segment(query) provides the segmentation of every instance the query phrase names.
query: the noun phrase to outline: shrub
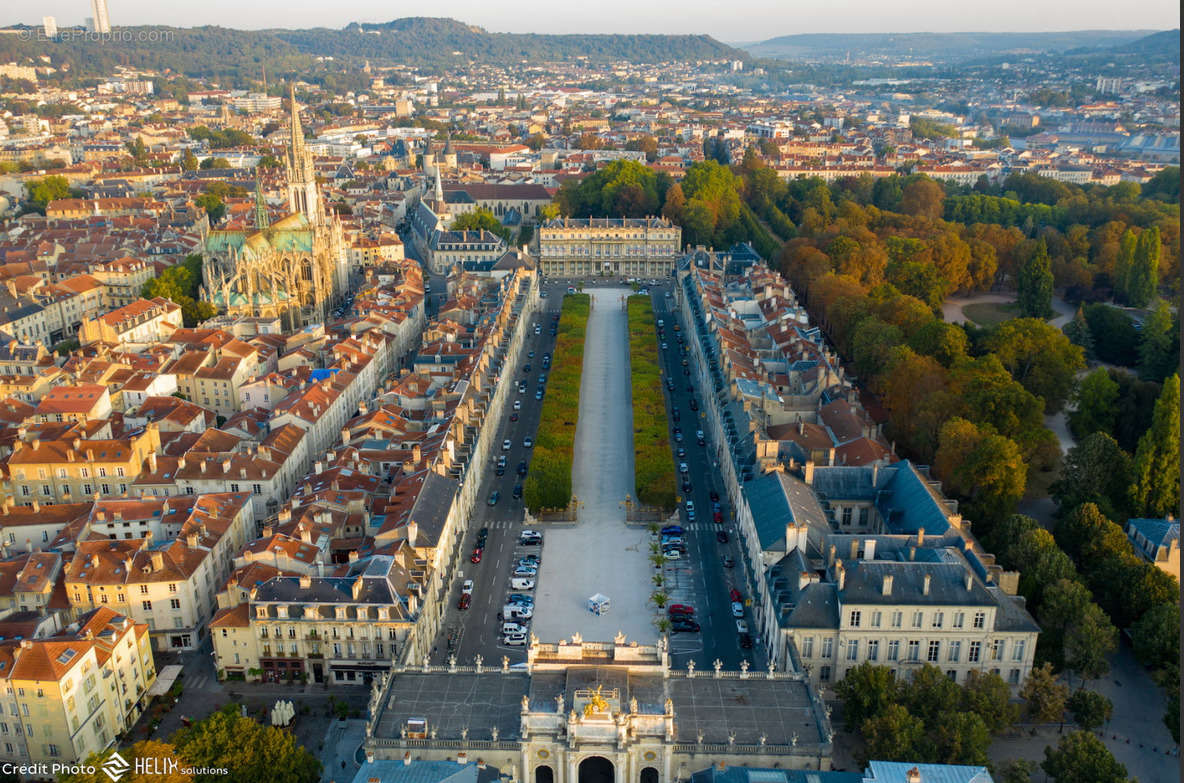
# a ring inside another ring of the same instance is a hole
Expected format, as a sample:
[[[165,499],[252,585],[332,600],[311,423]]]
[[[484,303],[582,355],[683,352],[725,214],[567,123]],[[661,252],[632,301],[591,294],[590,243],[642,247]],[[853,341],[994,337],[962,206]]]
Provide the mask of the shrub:
[[[633,428],[635,492],[639,502],[669,510],[675,509],[675,469],[669,443],[665,400],[662,391],[662,376],[651,299],[647,296],[636,295],[628,297],[627,306],[631,375]]]

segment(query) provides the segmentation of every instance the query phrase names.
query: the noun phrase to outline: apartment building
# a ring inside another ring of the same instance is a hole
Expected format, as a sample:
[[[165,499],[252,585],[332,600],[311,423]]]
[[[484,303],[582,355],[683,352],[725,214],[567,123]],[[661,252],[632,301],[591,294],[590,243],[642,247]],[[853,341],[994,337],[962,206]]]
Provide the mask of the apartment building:
[[[112,261],[92,265],[90,275],[101,283],[105,291],[107,303],[112,307],[121,308],[139,299],[144,285],[155,276],[155,268],[153,264],[133,257],[128,256]]]
[[[157,650],[185,650],[198,648],[216,607],[215,596],[231,572],[234,556],[254,534],[248,492],[154,499],[128,500],[106,505],[96,504],[91,531],[109,538],[80,540],[65,574],[66,592],[71,605],[79,610],[108,606],[146,625]]]
[[[157,296],[151,300],[137,300],[125,306],[99,316],[83,320],[78,339],[84,344],[99,342],[111,344],[151,344],[164,340],[182,325],[181,307],[166,299]]]
[[[538,258],[542,275],[550,277],[624,276],[650,278],[668,276],[673,272],[676,259],[681,252],[681,228],[664,218],[649,217],[645,218],[590,218],[586,219],[558,218],[546,221],[538,229]]]
[[[426,575],[409,547],[402,547],[392,555],[377,555],[351,562],[340,576],[277,576],[252,589],[249,602],[220,610],[210,624],[217,668],[222,672],[264,682],[303,677],[315,682],[361,683],[389,670],[391,661],[400,655],[417,618]]]
[[[148,456],[160,450],[159,427],[150,422],[141,430],[123,439],[95,439],[41,440],[35,436],[28,442],[17,439],[13,444],[13,452],[7,459],[8,477],[14,502],[23,505],[78,502],[91,499],[97,494],[102,496],[123,495],[141,471]]]
[[[19,764],[42,763],[74,763],[105,749],[136,723],[148,701],[148,691],[157,679],[147,626],[102,606],[85,614],[64,633],[49,638],[0,641],[0,760]]]

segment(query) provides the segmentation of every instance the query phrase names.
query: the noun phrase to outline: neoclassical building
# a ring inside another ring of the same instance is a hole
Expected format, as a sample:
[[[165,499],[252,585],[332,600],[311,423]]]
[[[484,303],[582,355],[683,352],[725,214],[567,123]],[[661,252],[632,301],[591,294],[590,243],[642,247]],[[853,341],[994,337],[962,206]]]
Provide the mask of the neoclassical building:
[[[348,286],[348,256],[339,219],[325,212],[316,180],[312,155],[304,140],[293,89],[291,93],[290,143],[285,162],[290,214],[269,226],[261,194],[257,194],[256,224],[253,229],[210,230],[204,237],[203,272],[203,298],[231,316],[279,318],[287,329],[324,321],[326,313],[341,298]]]
[[[564,278],[606,276],[661,277],[671,275],[681,248],[681,228],[663,217],[640,218],[557,218],[545,221],[538,228],[537,241],[540,270],[544,275]]]
[[[628,642],[622,634],[610,642],[586,642],[576,636],[552,645],[532,640],[525,665],[477,661],[467,666],[397,665],[374,682],[365,746],[369,758],[413,761],[476,760],[496,768],[513,783],[673,783],[713,764],[790,769],[830,770],[833,739],[827,711],[805,675],[774,671],[672,670],[664,638],[654,646]]]

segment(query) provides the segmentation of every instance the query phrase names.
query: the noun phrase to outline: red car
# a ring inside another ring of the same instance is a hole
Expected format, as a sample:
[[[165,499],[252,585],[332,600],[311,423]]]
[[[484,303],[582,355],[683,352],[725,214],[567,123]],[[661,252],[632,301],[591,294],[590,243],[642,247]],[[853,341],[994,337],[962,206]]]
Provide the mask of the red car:
[[[733,588],[730,591],[730,600],[734,602],[743,602],[743,596],[737,589]]]
[[[723,518],[721,511],[714,511],[713,514],[713,521],[716,523],[723,523]]]
[[[673,616],[679,615],[684,616],[693,616],[695,611],[694,608],[688,605],[680,604],[673,604],[668,607],[668,615]]]
[[[471,602],[471,594],[462,594],[459,599],[457,604],[457,608],[461,610],[465,610],[469,609]]]
[[[479,548],[475,548],[470,558],[470,562],[474,564],[480,563],[482,558],[483,552],[483,548],[477,547]]]

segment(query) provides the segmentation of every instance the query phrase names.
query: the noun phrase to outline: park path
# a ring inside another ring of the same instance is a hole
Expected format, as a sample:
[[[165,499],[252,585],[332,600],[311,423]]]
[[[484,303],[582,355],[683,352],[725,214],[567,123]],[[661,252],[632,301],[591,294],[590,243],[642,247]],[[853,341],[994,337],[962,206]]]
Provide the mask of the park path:
[[[1014,302],[1016,298],[1014,294],[1008,293],[981,293],[968,296],[950,297],[942,304],[943,320],[952,323],[963,323],[970,320],[964,313],[964,308],[969,305],[986,303],[1007,304]],[[1052,306],[1056,314],[1048,323],[1059,329],[1068,323],[1075,315],[1076,309],[1070,304],[1055,294],[1052,299]]]

